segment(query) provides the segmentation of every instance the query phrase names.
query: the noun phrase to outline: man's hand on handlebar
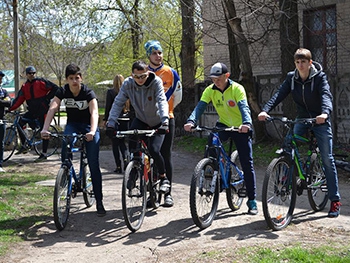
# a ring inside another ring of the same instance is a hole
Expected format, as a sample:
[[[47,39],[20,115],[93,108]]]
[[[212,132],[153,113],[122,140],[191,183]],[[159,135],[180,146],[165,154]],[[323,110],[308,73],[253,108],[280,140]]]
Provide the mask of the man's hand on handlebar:
[[[267,113],[263,111],[259,113],[258,117],[259,121],[264,121],[271,116],[267,114]]]

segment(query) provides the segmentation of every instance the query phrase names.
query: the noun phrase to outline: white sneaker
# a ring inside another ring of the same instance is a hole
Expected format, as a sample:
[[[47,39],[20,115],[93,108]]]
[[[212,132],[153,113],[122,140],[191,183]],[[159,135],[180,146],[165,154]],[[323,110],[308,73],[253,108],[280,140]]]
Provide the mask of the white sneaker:
[[[0,169],[0,173],[4,173],[5,171],[1,166]]]

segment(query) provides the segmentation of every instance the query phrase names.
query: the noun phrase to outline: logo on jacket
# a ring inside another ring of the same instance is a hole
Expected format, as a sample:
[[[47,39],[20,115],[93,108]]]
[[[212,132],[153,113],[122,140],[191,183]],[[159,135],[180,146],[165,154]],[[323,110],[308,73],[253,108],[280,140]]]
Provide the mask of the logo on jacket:
[[[148,99],[148,101],[152,101],[152,96],[149,96]]]
[[[227,103],[228,106],[231,107],[235,107],[236,106],[236,102],[232,100],[228,100]]]

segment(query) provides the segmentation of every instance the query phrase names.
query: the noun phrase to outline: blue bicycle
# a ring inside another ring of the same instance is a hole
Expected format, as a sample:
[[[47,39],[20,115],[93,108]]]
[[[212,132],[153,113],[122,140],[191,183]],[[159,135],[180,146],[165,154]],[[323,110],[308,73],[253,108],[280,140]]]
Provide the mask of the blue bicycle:
[[[90,170],[88,165],[86,149],[84,145],[85,135],[81,134],[63,135],[65,134],[51,134],[50,136],[54,138],[62,138],[62,151],[66,151],[66,157],[63,161],[57,175],[55,185],[53,203],[53,210],[55,226],[59,230],[63,230],[67,223],[69,215],[71,199],[76,197],[78,192],[82,192],[85,204],[87,207],[91,207],[95,201],[94,196]],[[73,160],[73,153],[80,153],[79,172],[74,169]]]
[[[205,158],[199,161],[195,168],[194,173],[192,177],[190,189],[190,205],[191,215],[194,222],[200,229],[205,229],[211,225],[217,211],[219,199],[219,193],[225,189],[227,202],[231,210],[234,211],[238,210],[242,206],[243,199],[247,196],[243,172],[240,168],[240,163],[237,151],[232,151],[233,142],[231,137],[229,141],[229,152],[233,153],[230,156],[227,154],[217,132],[224,131],[230,132],[239,130],[236,127],[224,128],[213,127],[213,128],[203,126],[201,127],[197,126],[194,130],[199,132],[204,131],[209,131],[213,136],[211,147],[207,144]],[[209,156],[209,152],[215,152],[215,157]]]
[[[17,111],[12,112],[8,112],[6,117],[11,120],[5,120],[7,125],[5,134],[4,139],[4,147],[3,160],[6,161],[10,159],[18,145],[19,142],[18,137],[19,137],[18,132],[24,135],[25,141],[23,147],[29,150],[33,148],[38,155],[42,154],[43,141],[40,134],[41,130],[40,125],[38,120],[34,120],[26,118],[23,118],[24,113],[21,113]],[[53,138],[49,143],[46,155],[48,157],[54,154],[57,150],[59,146],[58,138]],[[56,134],[59,132],[54,125],[50,125],[49,130],[52,133]],[[29,127],[25,128],[20,125],[20,120],[22,119],[29,124]]]

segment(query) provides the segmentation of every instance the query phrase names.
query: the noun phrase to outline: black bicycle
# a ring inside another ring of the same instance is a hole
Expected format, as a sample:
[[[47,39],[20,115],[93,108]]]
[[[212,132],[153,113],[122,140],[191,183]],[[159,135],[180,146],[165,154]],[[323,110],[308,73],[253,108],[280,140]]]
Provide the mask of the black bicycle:
[[[151,207],[155,209],[159,207],[162,194],[159,189],[160,187],[160,180],[157,168],[147,146],[149,140],[145,140],[145,138],[151,138],[158,130],[136,130],[117,131],[116,137],[127,137],[137,141],[137,149],[130,153],[130,161],[125,170],[122,187],[122,207],[124,219],[128,228],[133,232],[137,231],[141,226],[143,222],[147,208],[147,191],[149,194],[149,199],[148,201]],[[131,135],[134,138],[130,138]]]
[[[302,119],[290,120],[286,118],[271,117],[266,120],[271,121],[275,126],[277,132],[279,129],[275,125],[275,121],[281,122],[286,130],[286,135],[282,136],[279,132],[280,137],[284,139],[281,148],[275,152],[279,155],[271,161],[267,168],[263,184],[262,195],[262,204],[264,216],[268,226],[274,230],[280,230],[286,227],[291,222],[296,202],[296,196],[302,194],[303,190],[307,190],[308,198],[310,205],[314,211],[322,211],[328,202],[328,193],[325,175],[321,157],[314,134],[310,131],[307,138],[293,133],[293,128],[296,123],[302,123],[311,125],[315,125],[315,119]],[[301,155],[299,143],[303,143],[307,145],[307,155]]]
[[[38,155],[42,154],[43,141],[40,134],[41,130],[40,125],[38,120],[34,120],[22,117],[26,113],[21,113],[17,111],[12,112],[8,112],[9,118],[6,122],[7,126],[4,138],[4,151],[3,160],[5,161],[9,160],[18,146],[19,142],[19,138],[18,132],[24,135],[25,141],[23,147],[29,150],[33,148]],[[52,138],[49,143],[46,155],[48,157],[54,154],[58,149],[60,144],[58,138]],[[55,126],[51,125],[49,127],[49,132],[55,134],[59,133]],[[30,125],[24,129],[20,124],[20,120],[21,118]]]
[[[62,151],[66,152],[65,156],[57,175],[55,185],[53,203],[53,210],[55,226],[59,230],[63,230],[67,223],[70,210],[71,199],[76,197],[78,192],[82,192],[85,204],[87,207],[91,207],[95,201],[90,170],[88,165],[86,149],[84,145],[85,135],[81,134],[63,135],[65,134],[50,134],[52,138],[62,138]],[[73,164],[73,153],[80,153],[79,166],[79,172],[76,171]]]

